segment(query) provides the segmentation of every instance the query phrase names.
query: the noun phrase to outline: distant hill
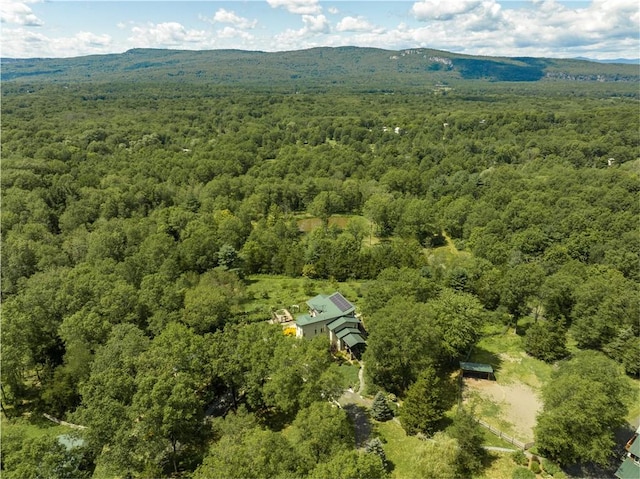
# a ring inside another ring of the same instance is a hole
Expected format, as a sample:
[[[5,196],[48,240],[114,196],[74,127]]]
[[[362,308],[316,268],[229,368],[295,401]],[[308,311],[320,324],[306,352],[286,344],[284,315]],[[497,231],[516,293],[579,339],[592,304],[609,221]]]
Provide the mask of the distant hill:
[[[585,57],[576,57],[575,60],[583,60],[590,61],[598,63],[602,63],[609,64],[607,63],[627,64],[640,65],[640,58],[627,58],[607,59],[603,60],[593,59]]]
[[[490,82],[584,81],[591,82],[639,82],[638,65],[598,63],[584,60],[519,57],[515,58],[471,56],[421,48],[398,51],[369,48],[351,47],[323,48],[271,53],[255,51],[225,50],[195,51],[152,49],[133,49],[121,54],[96,55],[71,58],[0,59],[2,81],[56,82],[119,81],[144,82],[149,81],[204,82],[212,84],[271,85],[321,84],[326,85],[346,84],[359,86],[430,85],[447,84],[468,80],[480,80]]]

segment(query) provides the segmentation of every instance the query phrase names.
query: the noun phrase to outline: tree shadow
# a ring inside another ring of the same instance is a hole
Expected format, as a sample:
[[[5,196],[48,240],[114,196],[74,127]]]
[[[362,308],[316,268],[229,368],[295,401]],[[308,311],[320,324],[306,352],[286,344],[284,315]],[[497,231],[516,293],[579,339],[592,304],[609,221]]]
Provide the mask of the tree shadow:
[[[448,416],[444,416],[439,420],[437,421],[436,426],[436,431],[444,431],[448,428],[453,424],[453,418],[452,418]],[[452,405],[456,402],[454,401],[456,400],[452,401]]]
[[[526,335],[527,331],[535,324],[535,322],[527,321],[525,321],[521,319],[518,323],[517,325],[516,332],[517,335],[522,337]]]
[[[621,460],[617,460],[612,458],[608,465],[604,466],[593,463],[579,463],[564,467],[562,469],[570,478],[593,479],[599,479],[608,477],[615,478],[615,473],[620,464]]]
[[[608,464],[603,465],[590,462],[578,463],[562,467],[562,469],[570,478],[598,479],[605,477],[615,477],[615,473],[620,466],[627,452],[625,446],[635,433],[636,429],[630,423],[626,423],[614,431],[615,448],[609,458]]]
[[[383,445],[388,442],[386,438],[380,434],[379,430],[377,425],[382,423],[376,421],[376,425],[373,426],[372,436],[380,439]],[[385,462],[384,466],[386,470],[390,475],[397,465],[387,457],[385,452]],[[390,419],[393,420],[395,419]],[[384,450],[384,445],[383,448]]]
[[[474,346],[469,356],[468,362],[488,364],[492,366],[494,373],[500,370],[503,362],[501,358],[495,353],[487,350],[478,346]],[[469,373],[465,373],[465,376]]]
[[[273,431],[278,432],[284,430],[291,422],[291,414],[285,413],[276,408],[266,408],[256,413],[259,424],[268,428]]]
[[[624,454],[625,452],[624,446],[634,435],[636,431],[632,424],[626,423],[619,428],[615,430],[614,434],[616,445],[619,445],[619,449],[617,446],[615,452],[616,454],[620,453],[620,455]]]
[[[372,427],[371,423],[369,420],[368,411],[364,407],[354,404],[346,404],[343,408],[350,418],[354,426],[355,440],[357,448],[363,447],[371,435]]]
[[[485,450],[481,457],[481,461],[482,471],[484,471],[492,467],[494,463],[502,458],[504,454]]]

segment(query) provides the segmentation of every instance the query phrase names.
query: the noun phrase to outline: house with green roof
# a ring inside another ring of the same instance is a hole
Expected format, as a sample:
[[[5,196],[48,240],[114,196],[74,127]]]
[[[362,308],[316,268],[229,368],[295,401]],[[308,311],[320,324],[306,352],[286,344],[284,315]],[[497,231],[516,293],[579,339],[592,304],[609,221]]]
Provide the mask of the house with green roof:
[[[347,351],[352,357],[360,357],[366,345],[364,328],[360,320],[355,313],[355,306],[337,291],[330,295],[319,294],[307,301],[308,313],[297,317],[296,322],[296,337],[311,339],[319,335],[324,335],[328,336],[333,347],[339,350]]]
[[[625,449],[627,452],[621,464],[615,474],[615,477],[619,479],[636,479],[640,478],[640,439],[637,438],[640,434],[640,428],[639,426],[633,437],[626,444]]]

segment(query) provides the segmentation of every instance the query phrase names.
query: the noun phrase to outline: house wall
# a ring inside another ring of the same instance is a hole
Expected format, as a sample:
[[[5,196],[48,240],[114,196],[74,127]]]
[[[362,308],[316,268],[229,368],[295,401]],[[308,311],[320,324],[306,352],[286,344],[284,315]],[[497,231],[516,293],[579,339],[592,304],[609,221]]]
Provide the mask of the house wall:
[[[307,339],[312,339],[319,335],[329,335],[329,331],[326,324],[330,321],[321,321],[316,323],[302,326],[297,325],[297,337],[303,337]]]

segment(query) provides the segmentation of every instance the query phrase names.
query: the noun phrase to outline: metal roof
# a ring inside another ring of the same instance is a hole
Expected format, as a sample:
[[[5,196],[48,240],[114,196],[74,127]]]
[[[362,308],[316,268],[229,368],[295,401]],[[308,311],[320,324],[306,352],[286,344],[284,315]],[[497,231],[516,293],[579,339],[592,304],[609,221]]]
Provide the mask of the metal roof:
[[[345,335],[345,337],[341,340],[351,348],[358,344],[366,344],[365,340],[358,334],[352,333]]]
[[[352,314],[355,310],[355,306],[343,297],[338,291],[329,296],[320,294],[307,301],[307,305],[318,313],[314,316],[306,315],[301,315],[296,319],[296,323],[301,326],[325,321],[329,321]]]
[[[460,368],[465,371],[480,372],[485,373],[489,373],[493,374],[494,371],[491,365],[487,364],[480,363],[464,362],[460,362]]]
[[[618,469],[615,473],[615,477],[622,479],[638,479],[640,476],[640,465],[627,456]]]
[[[307,301],[307,303],[310,308],[336,318],[352,312],[355,310],[355,306],[347,300],[338,292],[335,292],[328,296],[320,294]]]
[[[339,330],[341,326],[356,325],[360,323],[359,319],[352,316],[343,317],[343,316],[331,322],[327,326],[330,330],[335,331]]]
[[[335,335],[340,339],[342,339],[349,334],[360,334],[360,331],[356,328],[346,328],[341,330]]]
[[[636,435],[638,434],[637,432],[629,448],[629,452],[633,455],[640,458],[640,436]]]

